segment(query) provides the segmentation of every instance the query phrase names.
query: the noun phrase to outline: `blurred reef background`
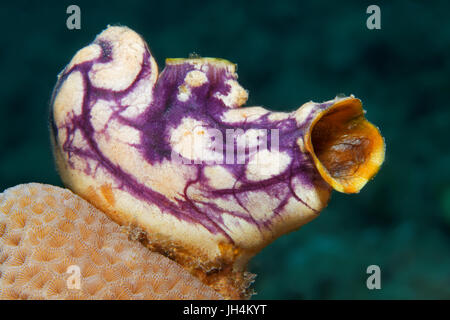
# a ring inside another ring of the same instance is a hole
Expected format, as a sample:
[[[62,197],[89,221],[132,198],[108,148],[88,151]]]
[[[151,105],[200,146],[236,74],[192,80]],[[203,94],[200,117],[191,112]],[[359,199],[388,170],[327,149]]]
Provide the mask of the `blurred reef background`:
[[[282,237],[261,252],[251,263],[250,270],[258,275],[254,287],[258,294],[252,299],[450,299],[450,2],[446,1],[268,1],[112,1],[17,1],[2,2],[0,6],[0,26],[2,31],[0,49],[0,191],[21,183],[34,182],[62,185],[53,164],[47,124],[48,103],[58,74],[78,50],[89,43],[109,24],[127,25],[144,36],[162,71],[165,57],[186,57],[190,54],[224,58],[238,64],[239,83],[251,93],[247,105],[260,105],[275,110],[289,111],[310,100],[319,102],[331,99],[340,93],[353,94],[362,100],[369,120],[379,127],[387,143],[386,161],[378,175],[357,195],[345,195],[334,192],[330,204],[318,218],[298,231]],[[371,263],[381,267],[382,290],[368,290],[366,269]],[[381,7],[381,30],[368,30],[366,9],[372,3]],[[81,8],[81,30],[68,30],[66,8],[75,3]]]

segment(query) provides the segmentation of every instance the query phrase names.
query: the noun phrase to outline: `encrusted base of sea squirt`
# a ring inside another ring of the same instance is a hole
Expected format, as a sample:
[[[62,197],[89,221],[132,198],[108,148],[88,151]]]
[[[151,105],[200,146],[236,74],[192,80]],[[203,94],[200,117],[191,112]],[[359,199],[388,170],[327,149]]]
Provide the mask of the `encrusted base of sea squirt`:
[[[120,224],[129,226],[133,236],[138,237],[150,248],[174,259],[224,295],[233,298],[242,297],[250,280],[244,269],[249,258],[280,235],[293,230],[314,218],[327,203],[333,185],[324,177],[341,173],[333,169],[348,160],[361,159],[359,148],[338,159],[338,164],[328,159],[337,154],[333,148],[345,146],[322,130],[313,134],[314,121],[319,117],[329,119],[325,114],[337,104],[360,104],[359,100],[352,97],[321,103],[310,103],[291,113],[271,112],[261,107],[239,108],[247,101],[247,92],[238,84],[235,65],[225,60],[211,58],[167,59],[165,70],[158,76],[157,65],[143,39],[127,27],[109,27],[97,37],[93,43],[79,51],[60,75],[53,95],[51,121],[56,161],[64,183],[77,193],[98,207]],[[353,126],[339,124],[330,135],[343,137],[343,130],[352,130]],[[372,159],[373,143],[363,150],[362,163]],[[351,114],[346,117],[331,117],[327,126],[342,120],[348,122],[352,119]],[[366,133],[362,127],[361,132],[356,132],[354,143]],[[350,168],[339,184],[356,172]],[[318,170],[319,158],[325,159],[324,170]],[[316,157],[313,144],[320,146],[320,153]],[[322,139],[333,140],[331,144],[320,144]]]

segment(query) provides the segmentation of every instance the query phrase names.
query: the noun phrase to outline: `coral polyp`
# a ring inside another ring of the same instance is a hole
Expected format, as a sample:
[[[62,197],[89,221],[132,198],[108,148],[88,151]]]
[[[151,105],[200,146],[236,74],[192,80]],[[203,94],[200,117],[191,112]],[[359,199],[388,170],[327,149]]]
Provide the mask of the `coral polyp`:
[[[227,60],[211,58],[167,59],[165,69],[159,75],[157,65],[146,43],[137,33],[126,27],[109,27],[98,36],[92,44],[80,50],[59,76],[52,100],[51,123],[55,157],[62,179],[68,187],[106,213],[119,224],[140,228],[144,242],[151,250],[158,251],[175,260],[212,287],[229,296],[240,296],[248,280],[244,269],[248,260],[265,246],[281,235],[297,228],[316,217],[327,204],[332,189],[348,193],[358,192],[376,173],[384,160],[384,142],[377,128],[366,120],[360,100],[353,97],[338,98],[322,103],[309,102],[292,112],[272,112],[262,107],[241,107],[247,102],[248,92],[237,82],[236,66]]]
[[[163,299],[222,299],[220,295],[197,279],[173,261],[159,254],[151,252],[135,241],[130,241],[122,228],[93,206],[69,190],[49,185],[31,183],[13,187],[0,194],[0,299]]]

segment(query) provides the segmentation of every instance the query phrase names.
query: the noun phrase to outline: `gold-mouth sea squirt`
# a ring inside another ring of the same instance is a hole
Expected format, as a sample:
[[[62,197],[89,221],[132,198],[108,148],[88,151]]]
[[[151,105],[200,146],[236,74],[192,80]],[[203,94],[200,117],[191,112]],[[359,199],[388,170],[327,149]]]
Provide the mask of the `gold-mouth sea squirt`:
[[[323,103],[307,102],[293,112],[272,112],[261,107],[244,107],[248,93],[238,84],[235,65],[225,60],[212,58],[167,59],[165,69],[159,75],[157,65],[145,41],[137,33],[126,27],[113,26],[100,33],[93,43],[79,51],[58,77],[52,100],[51,127],[55,158],[62,179],[66,186],[101,210],[118,223],[140,234],[141,241],[150,249],[173,259],[202,281],[229,298],[245,297],[249,278],[245,268],[249,259],[279,236],[296,229],[316,217],[327,204],[332,189],[347,193],[356,193],[376,174],[384,159],[385,145],[378,129],[366,120],[360,100],[353,97],[340,97]]]

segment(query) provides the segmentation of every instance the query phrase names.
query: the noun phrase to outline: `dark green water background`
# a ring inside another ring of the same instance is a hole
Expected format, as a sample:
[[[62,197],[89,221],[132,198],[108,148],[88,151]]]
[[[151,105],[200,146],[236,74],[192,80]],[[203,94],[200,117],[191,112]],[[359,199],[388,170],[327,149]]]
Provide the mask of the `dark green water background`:
[[[250,93],[248,105],[259,105],[276,110],[291,110],[310,100],[325,101],[340,93],[353,94],[363,100],[368,119],[379,126],[387,144],[386,161],[377,177],[357,195],[333,194],[330,204],[317,219],[298,231],[282,237],[261,252],[251,263],[250,270],[258,274],[254,287],[258,294],[253,298],[280,299],[385,299],[450,298],[450,55],[450,1],[220,1],[110,1],[12,1],[0,4],[0,191],[21,183],[38,182],[61,185],[51,154],[47,124],[48,103],[57,75],[78,49],[86,45],[109,24],[127,25],[143,35],[162,70],[165,57],[185,57],[194,52],[203,56],[222,57],[238,64],[239,81]],[[372,264],[381,266],[382,290],[368,290],[366,286],[366,267]],[[75,3],[81,7],[81,30],[67,30],[66,25],[66,7]],[[372,3],[381,7],[382,30],[368,30],[366,9]]]

